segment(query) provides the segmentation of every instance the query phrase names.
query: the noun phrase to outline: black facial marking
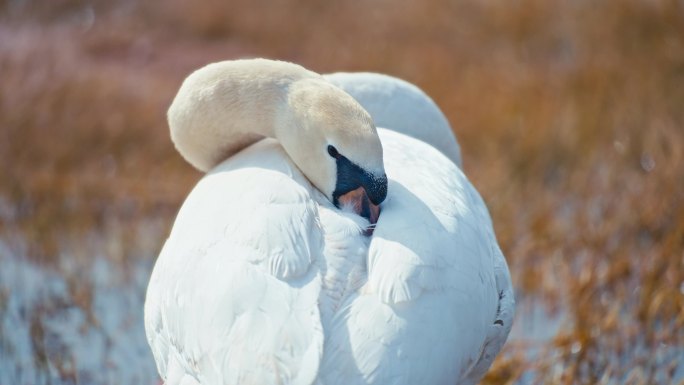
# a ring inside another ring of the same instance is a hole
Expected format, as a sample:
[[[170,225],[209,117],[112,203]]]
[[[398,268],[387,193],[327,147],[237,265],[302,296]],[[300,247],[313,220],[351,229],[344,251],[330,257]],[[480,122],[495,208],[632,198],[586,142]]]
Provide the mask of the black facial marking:
[[[341,155],[333,146],[328,146],[328,152],[336,159],[337,169],[337,178],[335,190],[333,193],[333,202],[337,207],[339,204],[339,197],[360,187],[364,188],[370,200],[373,204],[378,205],[386,198],[388,181],[386,175],[377,177],[367,172],[357,165],[348,160],[345,156]],[[335,155],[331,154],[331,147]]]
[[[340,155],[336,148],[334,146],[330,145],[328,145],[327,150],[330,156],[337,159]]]

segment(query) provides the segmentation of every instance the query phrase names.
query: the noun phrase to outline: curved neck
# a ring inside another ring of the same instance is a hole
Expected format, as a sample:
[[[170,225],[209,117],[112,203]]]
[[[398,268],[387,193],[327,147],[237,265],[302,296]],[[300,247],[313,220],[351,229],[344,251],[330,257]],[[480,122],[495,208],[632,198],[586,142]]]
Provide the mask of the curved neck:
[[[296,123],[287,107],[288,91],[291,84],[302,79],[313,78],[320,78],[320,75],[307,70],[300,66],[290,63],[257,59],[214,63],[197,70],[185,80],[169,109],[167,114],[173,142],[180,153],[187,161],[200,170],[207,171],[223,160],[251,144],[265,137],[273,137],[278,138],[280,130]],[[285,131],[281,135],[289,135]]]

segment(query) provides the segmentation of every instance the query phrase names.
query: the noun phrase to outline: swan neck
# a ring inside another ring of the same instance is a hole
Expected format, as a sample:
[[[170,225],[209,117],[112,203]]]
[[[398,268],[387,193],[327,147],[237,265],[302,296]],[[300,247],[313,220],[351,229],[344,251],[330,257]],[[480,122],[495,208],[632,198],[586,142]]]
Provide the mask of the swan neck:
[[[197,70],[186,79],[170,107],[167,115],[172,139],[177,149],[188,162],[202,171],[208,171],[219,163],[248,146],[266,137],[279,138],[291,135],[297,126],[291,112],[287,112],[289,86],[301,79],[321,76],[294,64],[256,59],[214,63]]]

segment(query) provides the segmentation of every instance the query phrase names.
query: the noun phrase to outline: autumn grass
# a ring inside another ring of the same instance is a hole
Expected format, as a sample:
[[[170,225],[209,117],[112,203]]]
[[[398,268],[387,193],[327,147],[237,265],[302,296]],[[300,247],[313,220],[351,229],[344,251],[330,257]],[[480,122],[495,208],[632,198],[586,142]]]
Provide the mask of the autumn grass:
[[[164,113],[182,79],[193,69],[211,61],[246,56],[263,56],[295,61],[318,72],[368,70],[398,75],[423,87],[446,112],[463,147],[465,171],[487,201],[520,298],[529,298],[564,316],[563,327],[554,339],[534,348],[542,352],[531,358],[528,341],[511,341],[484,382],[494,384],[515,383],[527,371],[537,383],[669,383],[684,355],[684,7],[675,0],[574,2],[527,0],[513,2],[415,1],[346,3],[303,0],[208,2],[201,6],[180,0],[118,3],[65,0],[45,3],[17,2],[0,4],[0,223],[2,237],[28,239],[30,258],[55,266],[66,248],[85,260],[99,246],[83,244],[83,233],[117,234],[106,255],[122,263],[132,255],[153,259],[180,203],[200,174],[182,162],[168,139]],[[159,238],[143,240],[139,233],[150,221],[157,223]]]

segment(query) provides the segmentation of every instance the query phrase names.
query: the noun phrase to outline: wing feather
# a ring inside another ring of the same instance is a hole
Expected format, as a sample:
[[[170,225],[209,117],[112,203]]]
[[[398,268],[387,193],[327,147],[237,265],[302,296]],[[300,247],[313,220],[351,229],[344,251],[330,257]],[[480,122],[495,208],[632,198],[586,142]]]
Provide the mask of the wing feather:
[[[443,153],[461,168],[462,163],[460,147],[445,116],[434,101],[424,92],[416,86],[403,80],[387,75],[375,73],[346,73],[341,72],[324,75],[326,79],[351,95],[370,113],[376,125],[402,133],[428,143]]]
[[[457,166],[428,144],[395,132],[379,129],[385,155],[385,165],[390,185],[370,246],[368,258],[368,282],[358,293],[350,297],[335,317],[325,345],[321,371],[323,384],[409,384],[413,383],[450,384],[465,381],[474,368],[484,366],[480,362],[498,315],[499,303],[500,272],[505,265],[495,240],[491,222],[481,198]]]
[[[191,193],[181,209],[171,234],[156,263],[148,290],[145,309],[146,331],[161,375],[170,384],[194,381],[205,384],[261,384],[268,383],[309,384],[315,380],[322,351],[323,335],[317,303],[321,287],[320,275],[315,263],[322,251],[322,236],[318,221],[318,209],[310,194],[311,186],[291,163],[279,146],[271,141],[264,141],[231,158],[202,179]]]

